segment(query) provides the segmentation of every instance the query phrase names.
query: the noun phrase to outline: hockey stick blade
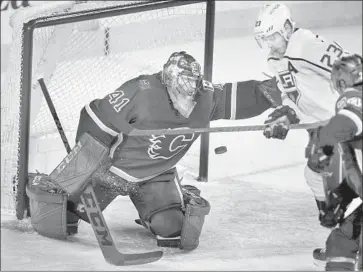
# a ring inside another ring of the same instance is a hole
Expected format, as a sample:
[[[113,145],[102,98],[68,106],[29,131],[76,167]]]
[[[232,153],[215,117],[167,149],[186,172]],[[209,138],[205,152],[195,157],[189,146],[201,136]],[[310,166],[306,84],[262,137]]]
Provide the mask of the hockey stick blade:
[[[162,135],[173,135],[184,134],[199,133],[232,132],[236,132],[259,131],[263,131],[268,125],[256,125],[254,126],[232,126],[220,127],[198,128],[165,129],[151,130],[143,130],[135,129],[131,130],[128,134],[130,136],[139,136]],[[302,124],[291,125],[289,129],[308,129],[315,128],[319,126],[325,125],[328,121],[319,122]]]
[[[88,185],[84,191],[81,196],[81,200],[90,222],[105,260],[109,263],[118,266],[137,265],[144,264],[157,261],[163,256],[163,251],[156,251],[144,253],[126,254],[122,253],[117,250],[101,210],[98,204],[96,196],[93,189],[92,185]]]

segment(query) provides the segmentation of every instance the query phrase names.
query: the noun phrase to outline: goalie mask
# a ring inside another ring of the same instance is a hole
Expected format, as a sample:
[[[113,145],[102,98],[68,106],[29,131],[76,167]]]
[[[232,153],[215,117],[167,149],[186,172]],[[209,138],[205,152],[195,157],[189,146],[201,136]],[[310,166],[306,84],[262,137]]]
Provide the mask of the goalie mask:
[[[167,62],[163,67],[162,76],[162,81],[164,85],[166,85],[169,95],[175,109],[177,109],[184,117],[188,118],[196,104],[195,97],[202,85],[201,65],[190,55],[183,51],[173,53],[169,58]]]
[[[335,61],[331,73],[331,85],[332,89],[336,91],[340,94],[342,94],[346,88],[353,87],[357,85],[362,84],[362,56],[356,54],[352,54],[343,57]]]

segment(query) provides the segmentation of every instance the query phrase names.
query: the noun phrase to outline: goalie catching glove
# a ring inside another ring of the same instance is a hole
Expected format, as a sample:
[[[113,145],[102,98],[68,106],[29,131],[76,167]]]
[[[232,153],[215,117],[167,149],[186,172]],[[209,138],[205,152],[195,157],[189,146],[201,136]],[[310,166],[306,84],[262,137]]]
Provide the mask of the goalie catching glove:
[[[263,133],[266,138],[272,138],[284,140],[288,133],[289,129],[289,125],[293,124],[297,124],[301,121],[297,116],[295,111],[290,107],[286,105],[278,107],[268,116],[270,118],[263,123],[267,125]]]

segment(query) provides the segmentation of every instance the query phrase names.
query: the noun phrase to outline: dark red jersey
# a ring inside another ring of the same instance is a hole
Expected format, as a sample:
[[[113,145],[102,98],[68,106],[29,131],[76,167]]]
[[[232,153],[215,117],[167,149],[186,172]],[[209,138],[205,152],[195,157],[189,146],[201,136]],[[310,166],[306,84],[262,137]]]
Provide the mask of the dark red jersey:
[[[320,138],[319,143],[320,146],[329,145],[333,145],[340,142],[344,142],[349,141],[353,148],[358,149],[362,149],[362,85],[356,87],[345,90],[343,94],[339,97],[336,103],[336,115],[332,117],[327,125],[321,129],[320,134]]]

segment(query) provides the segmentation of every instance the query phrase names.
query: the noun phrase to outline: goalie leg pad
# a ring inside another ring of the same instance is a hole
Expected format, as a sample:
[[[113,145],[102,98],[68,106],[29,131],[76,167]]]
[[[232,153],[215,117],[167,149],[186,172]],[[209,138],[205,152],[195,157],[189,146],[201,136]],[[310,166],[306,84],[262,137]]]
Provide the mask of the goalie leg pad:
[[[70,195],[77,195],[83,192],[89,182],[90,178],[99,167],[105,163],[109,153],[109,148],[107,147],[87,133],[84,133],[71,151],[53,171],[50,175],[51,180],[58,185]]]
[[[172,169],[150,180],[138,183],[137,192],[130,194],[130,198],[132,201],[139,214],[142,224],[150,230],[153,234],[165,237],[180,235],[181,225],[182,227],[183,214],[181,208],[183,204],[183,199],[181,189],[176,177],[176,169]]]
[[[199,243],[199,238],[204,222],[205,215],[209,213],[210,207],[208,202],[199,196],[200,190],[193,186],[181,186],[177,178],[175,168],[149,181],[140,183],[138,191],[136,195],[129,195],[139,213],[141,224],[152,232],[156,236],[158,246],[167,247],[179,247],[180,249],[189,250],[196,248]]]
[[[180,236],[175,237],[171,237],[165,238],[157,235],[158,246],[169,247],[178,247],[184,250],[192,250],[196,248],[199,244],[199,239],[204,223],[205,216],[209,213],[210,209],[210,205],[208,201],[201,197],[200,196],[200,190],[193,186],[182,186],[183,193],[184,205],[182,208],[183,212],[183,218]],[[187,188],[191,189],[193,190],[188,190]]]
[[[192,192],[193,191],[183,190],[184,202],[186,205],[185,213],[181,233],[181,241],[180,248],[186,250],[192,250],[196,248],[199,244],[199,238],[201,234],[202,228],[204,224],[205,216],[209,214],[210,210],[210,206],[209,202],[200,196]]]
[[[72,220],[71,225],[67,220],[70,215],[67,211],[67,196],[66,192],[52,182],[47,174],[41,174],[29,173],[29,181],[26,187],[26,192],[29,199],[31,218],[31,223],[35,231],[44,236],[52,238],[62,239],[66,239],[68,235],[77,231],[78,220]]]

